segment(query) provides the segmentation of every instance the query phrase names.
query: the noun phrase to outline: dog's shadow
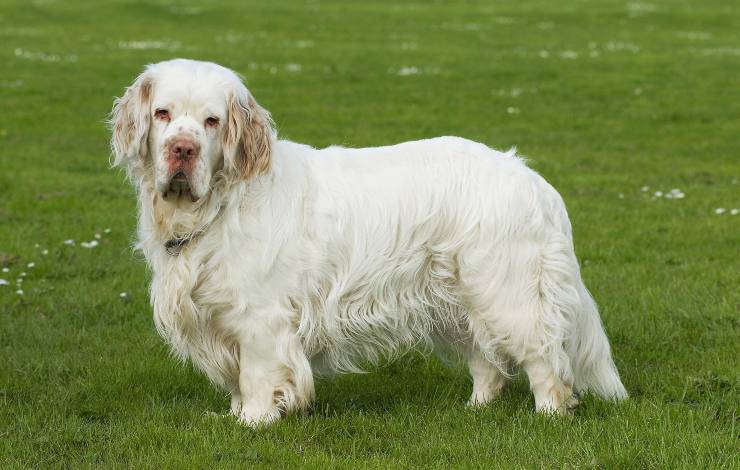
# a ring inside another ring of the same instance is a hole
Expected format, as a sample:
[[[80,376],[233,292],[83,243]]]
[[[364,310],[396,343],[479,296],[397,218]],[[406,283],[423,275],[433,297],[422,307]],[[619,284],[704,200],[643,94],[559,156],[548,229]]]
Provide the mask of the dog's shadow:
[[[316,378],[316,402],[310,413],[315,416],[330,417],[347,414],[367,414],[376,415],[391,414],[404,409],[431,410],[455,407],[464,408],[472,389],[472,383],[464,366],[460,364],[446,365],[436,358],[418,354],[410,354],[396,361],[378,366],[368,366],[365,373]],[[529,393],[525,382],[517,379],[504,390],[501,399],[514,401],[519,404],[526,403],[529,399]]]
[[[463,363],[446,364],[435,357],[412,352],[394,361],[375,366],[367,364],[364,373],[343,374],[315,377],[316,398],[312,407],[300,415],[324,419],[357,415],[394,416],[405,411],[423,413],[427,411],[454,408],[464,410],[472,389],[472,382]],[[222,391],[217,389],[190,364],[184,366],[164,360],[160,367],[147,370],[145,376],[129,377],[130,383],[135,383],[143,401],[155,408],[179,407],[184,410],[191,409],[203,410],[215,415],[228,415],[229,399]],[[498,407],[514,412],[519,409],[533,409],[534,404],[525,379],[519,374],[504,390],[496,402]]]

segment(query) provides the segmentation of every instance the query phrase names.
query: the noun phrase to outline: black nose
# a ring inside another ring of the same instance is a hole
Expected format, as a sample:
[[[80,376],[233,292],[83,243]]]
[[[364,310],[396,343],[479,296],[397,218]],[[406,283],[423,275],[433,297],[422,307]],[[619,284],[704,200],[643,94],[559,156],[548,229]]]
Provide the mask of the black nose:
[[[188,160],[194,157],[197,153],[197,149],[195,143],[189,140],[181,139],[172,143],[170,150],[171,155],[179,160]]]

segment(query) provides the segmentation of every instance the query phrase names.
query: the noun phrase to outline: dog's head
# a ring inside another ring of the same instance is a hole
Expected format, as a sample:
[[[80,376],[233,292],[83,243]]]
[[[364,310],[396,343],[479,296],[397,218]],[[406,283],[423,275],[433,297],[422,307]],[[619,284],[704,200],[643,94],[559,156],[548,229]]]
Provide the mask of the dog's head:
[[[139,181],[148,179],[167,202],[178,203],[194,202],[208,195],[216,175],[233,182],[269,171],[275,131],[269,113],[256,102],[237,75],[228,69],[213,63],[177,59],[151,65],[138,77],[121,98],[116,99],[111,115],[113,163],[125,167],[132,178]]]

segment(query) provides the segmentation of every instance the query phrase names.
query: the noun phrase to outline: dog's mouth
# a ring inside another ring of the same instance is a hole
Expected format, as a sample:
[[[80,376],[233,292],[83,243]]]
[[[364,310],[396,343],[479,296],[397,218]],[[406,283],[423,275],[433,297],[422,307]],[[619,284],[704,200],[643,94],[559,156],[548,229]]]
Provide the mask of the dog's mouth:
[[[184,172],[178,172],[172,177],[168,186],[162,194],[163,198],[167,200],[171,199],[176,200],[182,197],[187,198],[192,202],[196,202],[199,198],[193,194],[190,183]]]

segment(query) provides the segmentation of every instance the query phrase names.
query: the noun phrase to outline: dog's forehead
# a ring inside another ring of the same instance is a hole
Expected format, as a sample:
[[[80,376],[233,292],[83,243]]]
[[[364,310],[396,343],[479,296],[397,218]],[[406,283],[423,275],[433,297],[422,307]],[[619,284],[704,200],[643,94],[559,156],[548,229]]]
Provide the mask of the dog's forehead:
[[[220,87],[201,83],[189,85],[181,82],[157,81],[154,86],[153,101],[156,104],[171,104],[189,108],[200,108],[204,107],[213,108],[226,108],[227,104],[227,95],[222,86]]]
[[[177,103],[183,105],[201,107],[206,105],[210,107],[225,107],[228,94],[233,87],[233,76],[220,68],[199,66],[186,63],[184,64],[163,64],[154,68],[153,73],[153,94],[155,103]]]

